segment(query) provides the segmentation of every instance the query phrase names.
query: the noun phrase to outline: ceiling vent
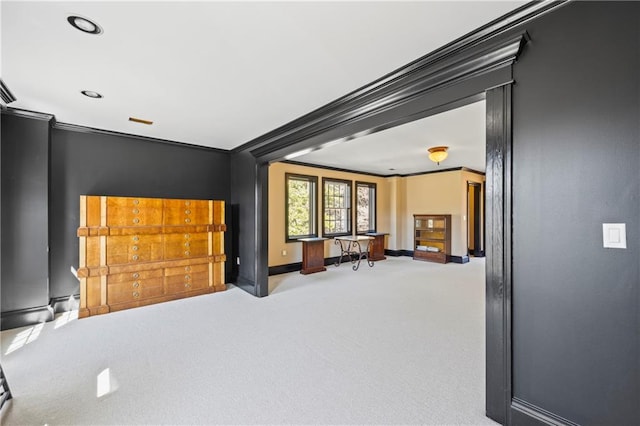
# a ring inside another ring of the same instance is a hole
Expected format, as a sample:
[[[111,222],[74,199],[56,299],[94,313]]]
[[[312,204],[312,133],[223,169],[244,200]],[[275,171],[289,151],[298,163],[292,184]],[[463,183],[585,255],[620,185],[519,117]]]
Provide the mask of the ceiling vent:
[[[148,125],[152,125],[153,123],[153,121],[146,120],[138,118],[133,117],[129,117],[129,121]]]
[[[2,99],[2,101],[6,104],[16,101],[16,99],[2,80],[1,78],[0,81],[0,95]]]

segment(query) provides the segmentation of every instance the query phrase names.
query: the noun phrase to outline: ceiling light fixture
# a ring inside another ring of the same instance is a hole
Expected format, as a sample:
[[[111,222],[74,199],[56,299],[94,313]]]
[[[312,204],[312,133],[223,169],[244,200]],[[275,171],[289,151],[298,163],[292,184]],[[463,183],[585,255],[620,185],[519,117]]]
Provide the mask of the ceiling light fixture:
[[[103,31],[101,27],[95,23],[88,19],[77,15],[71,15],[73,16],[68,16],[67,21],[75,28],[83,32],[97,35],[102,33]]]
[[[133,117],[129,117],[129,121],[148,125],[152,125],[153,123],[153,121],[147,120],[142,119]]]
[[[80,92],[86,96],[91,98],[98,99],[103,98],[103,97],[100,93],[93,91],[88,90],[84,90]]]
[[[429,159],[434,162],[435,162],[439,165],[441,161],[445,160],[447,158],[448,154],[447,152],[448,148],[447,146],[438,146],[436,147],[428,148],[429,155]]]

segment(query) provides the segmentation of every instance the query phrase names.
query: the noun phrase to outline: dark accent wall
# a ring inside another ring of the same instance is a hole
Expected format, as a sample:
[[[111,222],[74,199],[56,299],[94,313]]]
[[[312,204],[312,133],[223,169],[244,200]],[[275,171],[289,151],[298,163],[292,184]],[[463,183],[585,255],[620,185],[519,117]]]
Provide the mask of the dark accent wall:
[[[51,172],[50,235],[51,257],[50,297],[55,298],[79,293],[79,283],[71,272],[71,267],[78,267],[78,241],[76,233],[79,222],[79,196],[83,194],[172,198],[191,198],[229,200],[229,177],[230,173],[229,156],[227,152],[120,135],[76,131],[54,127],[52,131],[51,148]],[[228,231],[225,236],[225,251],[229,254],[231,238]],[[227,278],[231,267],[227,261]],[[231,213],[227,208],[227,220]]]
[[[49,170],[48,164],[50,120],[40,119],[32,119],[3,113],[1,117],[1,234],[1,271],[0,285],[2,313],[43,306],[48,304],[48,192]]]
[[[253,155],[247,151],[232,154],[231,167],[231,202],[234,206],[237,219],[238,238],[239,244],[232,260],[237,268],[237,285],[250,293],[260,297],[268,296],[268,269],[267,262],[268,238],[258,233],[259,226],[268,227],[268,208],[262,209],[263,201],[266,205],[268,194],[268,165],[258,163]]]
[[[514,68],[513,123],[513,397],[556,416],[579,424],[638,425],[640,417],[640,239],[640,2],[574,2],[527,25],[531,39]],[[606,222],[625,222],[628,249],[605,249],[602,245],[602,225]]]

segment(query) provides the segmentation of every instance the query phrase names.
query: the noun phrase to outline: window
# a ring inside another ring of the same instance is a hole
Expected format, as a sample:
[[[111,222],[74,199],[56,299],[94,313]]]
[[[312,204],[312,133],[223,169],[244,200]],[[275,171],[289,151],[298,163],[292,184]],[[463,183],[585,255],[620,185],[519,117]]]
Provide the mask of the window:
[[[302,175],[296,175],[287,173],[285,176],[285,195],[286,241],[291,241],[300,238],[317,236],[317,225],[316,221],[317,215],[317,177]]]
[[[351,190],[352,182],[348,181],[333,179],[323,178],[323,236],[330,236],[351,235]]]
[[[376,183],[356,182],[356,232],[359,234],[370,232],[376,232]]]

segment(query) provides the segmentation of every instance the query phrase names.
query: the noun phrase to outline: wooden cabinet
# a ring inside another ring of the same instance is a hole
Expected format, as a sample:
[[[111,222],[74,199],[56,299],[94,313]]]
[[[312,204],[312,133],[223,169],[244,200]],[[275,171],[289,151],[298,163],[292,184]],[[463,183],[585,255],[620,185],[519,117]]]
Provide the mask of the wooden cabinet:
[[[79,318],[217,291],[225,290],[224,275],[224,263],[226,259],[224,251],[224,201],[143,198],[135,197],[81,196],[80,203],[79,252],[80,305]]]
[[[414,259],[445,263],[450,262],[451,250],[451,215],[432,215],[416,214],[414,217]]]
[[[313,237],[309,238],[302,238],[297,241],[302,242],[302,257],[301,274],[309,274],[319,272],[326,271],[326,267],[324,265],[324,242],[328,238],[318,237]]]
[[[375,261],[384,260],[386,259],[384,251],[385,251],[385,237],[389,233],[381,233],[373,232],[371,233],[367,233],[364,235],[370,236],[374,238],[370,246],[370,252],[368,256],[368,260]]]

